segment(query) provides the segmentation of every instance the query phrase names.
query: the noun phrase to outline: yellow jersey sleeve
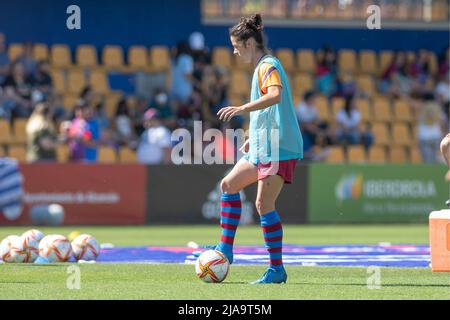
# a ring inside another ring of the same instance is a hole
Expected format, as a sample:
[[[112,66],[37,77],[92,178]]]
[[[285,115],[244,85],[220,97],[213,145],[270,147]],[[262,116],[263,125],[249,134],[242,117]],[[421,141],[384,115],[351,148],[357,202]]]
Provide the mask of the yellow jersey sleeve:
[[[267,93],[267,88],[271,86],[278,86],[282,87],[281,80],[277,69],[272,65],[269,63],[265,62],[260,65],[258,72],[258,83],[260,91],[263,95]]]

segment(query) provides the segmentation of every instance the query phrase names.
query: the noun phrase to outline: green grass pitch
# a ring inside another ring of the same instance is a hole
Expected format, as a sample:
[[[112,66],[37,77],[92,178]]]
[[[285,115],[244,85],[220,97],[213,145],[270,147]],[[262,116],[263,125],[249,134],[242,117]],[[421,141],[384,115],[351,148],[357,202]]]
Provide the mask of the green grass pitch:
[[[68,275],[67,270],[71,263],[46,265],[20,264],[0,264],[0,299],[194,299],[360,299],[450,299],[450,273],[433,273],[427,268],[381,268],[381,287],[377,289],[368,289],[367,282],[369,275],[366,268],[352,267],[325,267],[287,266],[288,283],[281,285],[251,285],[247,283],[258,278],[265,270],[264,266],[232,265],[230,273],[226,280],[219,284],[206,284],[197,279],[192,265],[168,264],[77,264],[80,268],[81,284],[79,290],[71,290],[67,288]],[[284,230],[284,239],[285,243],[310,244],[376,244],[380,242],[401,243],[428,243],[428,227],[424,225],[379,225],[295,226],[285,225]],[[184,245],[191,240],[204,244],[217,242],[220,232],[218,226],[155,226],[153,227],[65,227],[39,228],[46,234],[55,233],[67,235],[74,230],[94,235],[101,243],[112,243],[117,246],[132,245]],[[241,226],[235,242],[239,245],[261,245],[263,241],[260,228],[256,226],[249,227]],[[23,227],[1,227],[0,232],[1,239],[10,234],[20,234],[29,228]]]

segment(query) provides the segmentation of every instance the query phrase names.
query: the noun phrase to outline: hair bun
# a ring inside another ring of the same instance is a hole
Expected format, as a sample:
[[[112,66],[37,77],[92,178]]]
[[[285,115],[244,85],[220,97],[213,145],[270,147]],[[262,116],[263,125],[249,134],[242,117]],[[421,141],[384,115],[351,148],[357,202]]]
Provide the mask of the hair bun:
[[[252,29],[258,32],[261,31],[262,31],[263,27],[261,15],[259,14],[254,14],[250,17],[245,19],[245,23],[247,27]]]

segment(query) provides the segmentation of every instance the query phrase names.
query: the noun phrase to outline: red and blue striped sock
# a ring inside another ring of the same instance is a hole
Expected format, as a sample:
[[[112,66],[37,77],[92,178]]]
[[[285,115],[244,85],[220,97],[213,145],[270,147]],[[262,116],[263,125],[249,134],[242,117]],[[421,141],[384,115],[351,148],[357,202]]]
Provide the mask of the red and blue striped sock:
[[[281,222],[278,214],[276,210],[275,210],[261,216],[261,225],[263,232],[266,247],[269,253],[270,261],[270,267],[276,268],[281,268],[283,264],[282,259],[282,247],[283,231]]]
[[[239,224],[241,213],[241,202],[239,193],[233,194],[227,194],[223,193],[221,197],[221,223],[222,231],[221,240],[217,249],[220,250],[231,251],[233,247],[234,240],[237,228]]]

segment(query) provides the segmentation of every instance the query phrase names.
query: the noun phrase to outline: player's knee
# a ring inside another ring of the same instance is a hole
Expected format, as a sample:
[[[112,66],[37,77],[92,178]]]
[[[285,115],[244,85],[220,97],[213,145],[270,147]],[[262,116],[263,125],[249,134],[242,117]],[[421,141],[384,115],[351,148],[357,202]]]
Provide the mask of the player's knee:
[[[262,215],[272,210],[273,210],[274,205],[268,201],[263,199],[257,199],[255,202],[255,206],[257,211],[259,215]]]
[[[230,194],[235,193],[230,184],[226,179],[223,179],[220,184],[221,191],[222,193],[226,193]]]

